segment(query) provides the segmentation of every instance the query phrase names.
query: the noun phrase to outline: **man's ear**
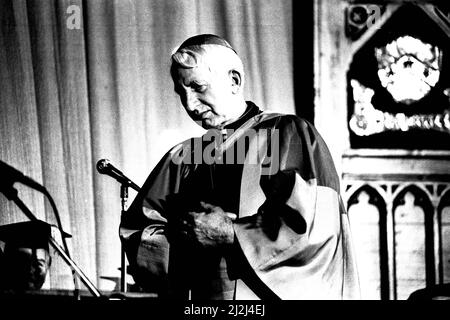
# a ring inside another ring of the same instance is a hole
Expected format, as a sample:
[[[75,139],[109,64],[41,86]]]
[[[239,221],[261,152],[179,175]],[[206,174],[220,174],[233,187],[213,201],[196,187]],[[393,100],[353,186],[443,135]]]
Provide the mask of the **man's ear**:
[[[229,71],[229,75],[231,82],[232,90],[233,94],[237,94],[240,90],[242,86],[242,76],[240,72],[236,70],[231,70]]]

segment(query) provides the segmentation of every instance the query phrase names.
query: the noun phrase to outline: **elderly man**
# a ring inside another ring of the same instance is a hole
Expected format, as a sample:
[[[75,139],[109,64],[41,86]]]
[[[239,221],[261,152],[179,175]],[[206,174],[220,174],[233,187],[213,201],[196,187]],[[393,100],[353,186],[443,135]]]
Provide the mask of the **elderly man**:
[[[186,39],[172,56],[171,73],[175,90],[189,116],[208,131],[202,137],[190,139],[173,147],[156,166],[121,221],[120,233],[134,279],[142,288],[170,298],[195,299],[347,299],[358,298],[359,292],[357,275],[352,250],[347,216],[339,195],[339,180],[327,147],[317,131],[310,123],[295,116],[262,112],[254,103],[244,100],[244,70],[241,60],[228,42],[218,36],[203,34]]]

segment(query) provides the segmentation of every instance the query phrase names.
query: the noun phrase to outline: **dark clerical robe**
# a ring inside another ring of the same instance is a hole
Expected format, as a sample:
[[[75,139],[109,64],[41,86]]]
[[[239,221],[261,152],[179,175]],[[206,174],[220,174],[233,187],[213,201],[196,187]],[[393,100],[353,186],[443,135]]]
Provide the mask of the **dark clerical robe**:
[[[348,218],[339,193],[339,179],[326,144],[312,125],[296,116],[261,112],[253,103],[248,102],[248,108],[239,120],[221,130],[209,130],[201,137],[189,139],[173,147],[156,166],[122,219],[120,233],[135,281],[146,290],[158,291],[162,296],[198,299],[350,299],[359,298],[359,285],[351,241]],[[173,232],[171,220],[184,211],[194,211],[200,200],[220,207],[226,212],[235,213],[238,217],[233,223],[235,239],[233,246],[221,249],[206,249],[171,236]]]

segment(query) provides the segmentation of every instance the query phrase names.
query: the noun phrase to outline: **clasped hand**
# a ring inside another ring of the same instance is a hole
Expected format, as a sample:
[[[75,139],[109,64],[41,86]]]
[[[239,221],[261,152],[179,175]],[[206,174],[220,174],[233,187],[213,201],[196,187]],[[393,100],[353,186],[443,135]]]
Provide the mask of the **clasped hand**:
[[[176,231],[181,237],[183,239],[194,242],[206,248],[212,248],[232,244],[234,240],[234,233],[232,223],[237,217],[235,214],[223,211],[223,209],[217,206],[204,202],[200,202],[200,209],[196,211],[190,211],[183,214],[179,217]]]

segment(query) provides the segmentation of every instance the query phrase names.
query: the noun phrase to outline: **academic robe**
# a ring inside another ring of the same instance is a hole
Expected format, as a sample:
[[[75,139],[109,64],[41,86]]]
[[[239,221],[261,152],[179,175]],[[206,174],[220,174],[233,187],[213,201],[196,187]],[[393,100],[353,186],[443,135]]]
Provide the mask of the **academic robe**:
[[[120,234],[130,265],[130,269],[136,282],[147,290],[155,290],[163,296],[178,298],[209,299],[359,299],[359,284],[347,214],[340,196],[339,179],[327,146],[312,124],[296,116],[260,112],[254,104],[248,102],[248,110],[242,119],[228,129],[226,138],[218,135],[218,131],[210,130],[202,137],[190,139],[175,146],[157,164],[121,221]],[[233,223],[235,242],[231,247],[217,250],[204,249],[171,236],[171,220],[183,211],[193,209],[200,200],[211,203],[239,216]]]

